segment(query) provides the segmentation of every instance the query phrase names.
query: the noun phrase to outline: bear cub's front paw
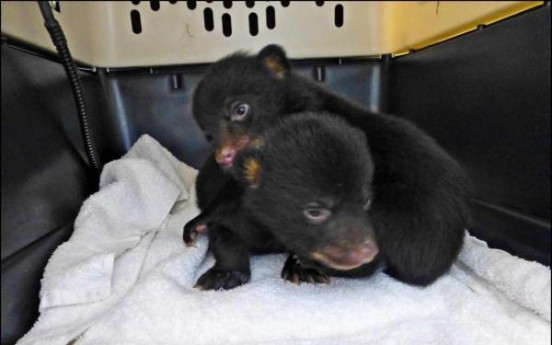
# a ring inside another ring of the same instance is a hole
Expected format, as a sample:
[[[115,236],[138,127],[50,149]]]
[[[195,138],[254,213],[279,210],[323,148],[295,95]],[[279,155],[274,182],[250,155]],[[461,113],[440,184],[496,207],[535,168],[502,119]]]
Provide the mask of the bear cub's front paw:
[[[237,271],[239,270],[229,271],[223,270],[213,267],[203,274],[198,280],[194,287],[198,288],[201,290],[228,290],[247,283],[250,279],[250,272]]]
[[[281,273],[281,277],[285,280],[289,281],[296,284],[300,284],[301,282],[310,283],[322,283],[327,284],[330,282],[330,278],[326,274],[322,273],[315,269],[306,268],[301,265],[298,259],[295,255],[289,255],[285,263]]]

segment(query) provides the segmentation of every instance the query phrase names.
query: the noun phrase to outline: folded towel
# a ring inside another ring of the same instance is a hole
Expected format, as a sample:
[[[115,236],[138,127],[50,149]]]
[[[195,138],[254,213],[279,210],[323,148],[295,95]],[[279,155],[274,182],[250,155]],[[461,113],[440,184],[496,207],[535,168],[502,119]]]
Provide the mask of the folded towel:
[[[148,136],[142,136],[124,157],[105,166],[100,179],[100,191],[85,201],[75,222],[74,232],[70,240],[58,247],[50,259],[44,273],[40,295],[40,307],[41,315],[33,330],[19,342],[40,344],[55,343],[65,344],[79,334],[116,303],[135,283],[142,272],[142,267],[147,257],[149,246],[156,233],[164,228],[168,216],[175,204],[192,204],[195,210],[195,199],[188,202],[190,189],[195,179],[196,171],[177,160],[155,140]]]
[[[479,240],[473,237],[469,237],[470,245],[466,245],[460,255],[460,261],[472,269],[475,274],[488,282],[488,285],[493,286],[506,296],[521,305],[532,310],[549,322],[551,321],[551,280],[550,269],[540,264],[519,259],[501,250],[490,250],[485,242]]]
[[[412,287],[394,280],[381,272],[364,279],[332,278],[330,285],[294,284],[282,280],[279,275],[285,259],[284,254],[259,256],[252,258],[252,278],[249,284],[227,291],[199,291],[193,287],[198,277],[214,263],[212,256],[207,254],[207,239],[200,235],[196,248],[185,248],[181,239],[183,225],[197,214],[193,184],[196,172],[179,164],[151,138],[143,137],[126,157],[112,165],[127,164],[135,152],[149,152],[146,159],[157,170],[158,180],[154,183],[140,177],[147,169],[129,170],[126,177],[121,176],[112,184],[105,185],[93,198],[106,197],[93,208],[84,204],[76,226],[75,235],[55,252],[44,274],[42,301],[55,286],[93,291],[111,278],[111,295],[101,301],[97,296],[79,304],[58,303],[42,310],[39,321],[18,344],[65,344],[75,338],[75,344],[360,344],[550,344],[550,317],[551,275],[549,269],[539,264],[525,261],[502,251],[490,249],[482,242],[468,235],[460,257],[449,273],[427,288]],[[65,248],[78,243],[89,246],[82,256],[67,256],[64,265],[81,276],[73,285],[65,271],[61,272],[53,259]],[[126,198],[116,199],[110,188],[133,182],[133,190],[123,194],[135,198],[136,211]],[[178,185],[185,197],[181,202],[169,187],[163,193],[161,184]],[[47,283],[47,279],[59,279],[49,272],[59,272],[60,282]],[[158,193],[153,206],[150,193]],[[81,216],[87,208],[91,213],[86,217]],[[114,260],[99,256],[113,254]],[[92,278],[88,272],[102,272]],[[147,186],[157,185],[155,192]],[[182,173],[173,174],[171,168]]]
[[[202,264],[201,260],[207,249],[207,243],[203,237],[195,249],[181,249],[173,245],[176,254],[162,264],[128,294],[122,304],[88,330],[76,344],[336,344],[508,344],[550,344],[550,314],[542,317],[530,311],[524,301],[541,299],[541,309],[550,297],[550,271],[542,266],[509,256],[507,262],[514,266],[491,266],[490,270],[483,269],[483,262],[494,262],[495,257],[503,252],[480,247],[479,240],[467,236],[463,256],[482,249],[487,253],[480,257],[481,271],[485,271],[485,276],[477,275],[479,269],[462,260],[455,264],[451,272],[427,288],[412,287],[401,283],[381,273],[366,279],[333,279],[329,285],[295,285],[282,280],[279,275],[286,255],[272,255],[255,257],[252,261],[252,279],[250,283],[230,291],[198,291],[192,287],[199,276],[215,262],[210,255]],[[519,281],[500,274],[528,264],[544,269],[540,272],[531,271],[548,284],[548,290],[541,290],[541,286],[532,287],[531,282],[518,286]],[[167,227],[167,241],[178,241],[180,224],[176,221],[175,228]],[[502,293],[515,289],[525,294],[521,300],[508,298],[518,295]]]

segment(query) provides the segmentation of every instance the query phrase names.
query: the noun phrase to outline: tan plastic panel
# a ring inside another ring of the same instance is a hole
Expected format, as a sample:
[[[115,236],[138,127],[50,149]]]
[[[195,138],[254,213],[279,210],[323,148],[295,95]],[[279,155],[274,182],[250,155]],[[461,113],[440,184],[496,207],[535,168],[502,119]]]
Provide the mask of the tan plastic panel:
[[[388,1],[381,17],[385,18],[384,25],[385,29],[381,32],[383,36],[381,50],[396,54],[413,49],[419,49],[475,29],[480,24],[486,25],[543,4],[541,1],[429,1]]]
[[[325,1],[321,7],[313,1],[291,2],[288,7],[283,7],[280,1],[256,1],[254,8],[248,9],[244,1],[234,1],[232,8],[227,9],[218,1],[210,3],[198,1],[195,10],[189,10],[185,0],[173,4],[162,0],[159,11],[152,11],[150,1],[142,1],[136,6],[130,1],[60,1],[61,13],[54,12],[65,32],[69,46],[75,59],[88,65],[102,67],[129,67],[213,62],[222,56],[240,49],[256,52],[270,42],[284,45],[292,58],[348,57],[375,56],[388,53],[396,54],[421,47],[502,18],[541,4],[543,1],[493,1],[486,2],[468,1],[421,1],[403,2]],[[36,2],[1,1],[1,29],[4,34],[52,51],[55,50],[46,31]],[[136,35],[132,29],[130,16],[131,10],[137,10],[141,15],[142,32]],[[205,28],[203,12],[207,7],[214,11],[214,30],[209,32]],[[255,36],[250,35],[248,17],[251,12],[258,15],[259,33]],[[271,5],[276,11],[276,27],[269,31],[266,21],[266,10]],[[231,16],[232,36],[226,37],[222,31],[222,16],[225,12]],[[334,25],[335,8],[340,4],[344,8],[344,25],[339,28]]]

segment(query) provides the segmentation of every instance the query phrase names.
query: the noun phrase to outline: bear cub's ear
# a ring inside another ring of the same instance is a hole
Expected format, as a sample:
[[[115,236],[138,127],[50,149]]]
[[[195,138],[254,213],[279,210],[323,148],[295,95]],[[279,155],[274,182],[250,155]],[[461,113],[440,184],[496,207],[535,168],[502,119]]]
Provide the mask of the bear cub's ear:
[[[265,47],[258,53],[257,57],[275,76],[279,78],[283,78],[287,76],[290,70],[290,64],[285,51],[282,47],[274,44],[272,44]]]
[[[245,149],[240,151],[235,160],[232,172],[234,179],[247,187],[253,188],[257,188],[260,184],[262,172],[262,155],[259,149]]]

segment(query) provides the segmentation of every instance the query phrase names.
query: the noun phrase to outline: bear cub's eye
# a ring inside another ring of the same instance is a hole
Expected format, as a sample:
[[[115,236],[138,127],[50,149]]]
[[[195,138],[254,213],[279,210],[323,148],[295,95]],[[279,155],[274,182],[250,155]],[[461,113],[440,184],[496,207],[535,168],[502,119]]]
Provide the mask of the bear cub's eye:
[[[248,104],[244,103],[239,103],[234,106],[231,117],[231,120],[235,120],[238,121],[242,120],[248,115],[250,111],[250,107]]]
[[[303,210],[303,214],[308,221],[315,224],[320,223],[324,221],[331,215],[331,211],[329,209],[323,208],[317,205],[313,205],[311,206],[307,206],[307,208]]]

